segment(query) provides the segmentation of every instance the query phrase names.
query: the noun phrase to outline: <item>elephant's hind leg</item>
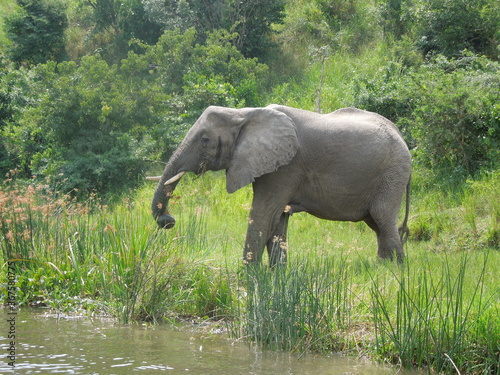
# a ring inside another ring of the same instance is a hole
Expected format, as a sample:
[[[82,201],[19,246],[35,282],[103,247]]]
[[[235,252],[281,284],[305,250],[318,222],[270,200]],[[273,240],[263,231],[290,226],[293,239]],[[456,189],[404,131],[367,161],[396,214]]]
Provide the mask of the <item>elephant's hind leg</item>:
[[[287,260],[287,230],[290,214],[285,212],[281,216],[278,224],[271,237],[267,243],[267,250],[269,258],[269,264],[271,268],[279,264],[285,264]]]
[[[397,257],[398,262],[402,262],[404,258],[404,253],[396,222],[393,224],[382,225],[379,220],[378,222],[371,217],[364,220],[367,225],[373,230],[374,230],[377,236],[378,248],[378,258],[392,260],[395,252]]]

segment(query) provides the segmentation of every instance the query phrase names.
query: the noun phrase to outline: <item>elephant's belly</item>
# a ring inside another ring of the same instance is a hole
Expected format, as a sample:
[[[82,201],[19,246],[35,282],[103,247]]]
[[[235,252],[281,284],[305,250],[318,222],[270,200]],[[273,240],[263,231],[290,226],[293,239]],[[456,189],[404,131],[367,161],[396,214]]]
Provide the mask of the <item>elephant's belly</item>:
[[[338,221],[360,221],[364,219],[369,215],[368,210],[368,205],[363,202],[359,202],[332,200],[321,203],[310,201],[306,199],[294,200],[289,205],[289,211],[291,214],[299,212],[306,212],[316,217],[327,220]]]
[[[369,215],[369,209],[378,189],[376,170],[362,170],[362,173],[352,173],[357,169],[349,168],[350,172],[340,173],[332,173],[326,170],[314,174],[310,174],[306,176],[291,201],[292,212],[306,212],[319,218],[328,220],[339,221],[360,221],[366,219]]]

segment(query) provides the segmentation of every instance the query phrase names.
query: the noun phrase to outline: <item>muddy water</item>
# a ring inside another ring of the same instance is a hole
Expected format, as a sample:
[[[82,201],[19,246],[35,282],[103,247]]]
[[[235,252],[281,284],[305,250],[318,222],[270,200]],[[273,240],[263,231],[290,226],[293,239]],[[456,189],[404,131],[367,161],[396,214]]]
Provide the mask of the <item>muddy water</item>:
[[[368,374],[372,375],[409,374],[389,367],[375,365],[366,361],[338,356],[323,356],[308,354],[298,360],[297,355],[283,353],[263,353],[244,344],[229,340],[226,335],[205,333],[195,330],[187,331],[165,326],[148,327],[141,325],[117,325],[112,320],[64,317],[46,314],[42,311],[22,309],[15,315],[8,315],[8,309],[0,309],[0,374],[48,374],[52,373],[75,374],[152,374],[160,373],[177,374],[205,374],[230,375],[234,374],[279,375]],[[13,349],[10,344],[9,333],[16,336]]]

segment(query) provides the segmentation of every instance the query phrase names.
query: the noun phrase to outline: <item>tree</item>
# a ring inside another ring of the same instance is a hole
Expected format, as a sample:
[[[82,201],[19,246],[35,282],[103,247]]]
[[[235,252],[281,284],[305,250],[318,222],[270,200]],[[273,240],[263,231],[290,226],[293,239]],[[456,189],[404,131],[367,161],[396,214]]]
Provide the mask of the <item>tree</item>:
[[[154,46],[134,40],[133,45],[144,53],[130,52],[119,64],[110,64],[99,56],[84,56],[79,63],[70,62],[39,64],[23,75],[11,74],[0,79],[5,88],[0,90],[0,105],[5,101],[6,107],[0,106],[0,115],[5,119],[1,133],[0,155],[9,158],[8,163],[0,167],[17,166],[26,177],[37,175],[52,178],[65,192],[78,189],[79,193],[117,191],[137,183],[139,176],[149,164],[146,160],[165,158],[208,104],[231,106],[259,106],[265,85],[266,66],[246,57],[230,42],[235,36],[223,30],[209,34],[205,45],[196,43],[196,30],[190,29],[185,32],[167,31]],[[12,113],[14,106],[23,99],[22,110]],[[27,86],[21,98],[12,88],[20,89]]]
[[[144,6],[141,0],[85,0],[85,2],[92,10],[91,21],[94,37],[105,35],[102,39],[106,41],[100,45],[101,54],[109,63],[116,63],[127,56],[128,51],[135,47],[129,43],[134,38],[151,45],[156,43],[163,31],[163,27],[147,14]]]
[[[16,122],[21,115],[24,109],[32,99],[30,96],[28,72],[23,68],[15,70],[14,63],[4,58],[0,58],[0,177],[5,176],[8,171],[17,167],[23,175],[25,171],[18,161],[19,161],[18,155],[12,150],[4,133],[5,129],[11,124]]]
[[[287,7],[287,15],[284,21],[284,25],[280,27],[280,36],[286,48],[296,53],[297,49],[304,51],[303,54],[315,55],[327,49],[334,52],[341,50],[355,52],[361,50],[376,34],[376,25],[374,13],[367,2],[348,0],[331,1],[327,0],[289,0]]]
[[[145,139],[148,126],[152,127],[159,122],[162,116],[162,106],[165,96],[151,88],[144,81],[149,73],[146,62],[131,58],[122,70],[116,65],[109,65],[102,58],[95,56],[85,56],[78,65],[73,62],[38,64],[30,73],[30,94],[34,100],[30,100],[17,120],[9,123],[1,133],[16,163],[28,176],[35,175],[48,177],[57,182],[64,191],[78,190],[79,194],[97,191],[103,193],[120,190],[136,183],[145,166]]]
[[[278,24],[283,23],[285,2],[284,0],[253,0],[251,1],[232,1],[231,6],[230,21],[231,27],[230,31],[238,32],[238,37],[236,40],[236,47],[247,57],[254,57],[263,58],[267,56],[269,49],[275,47],[271,37],[273,33],[272,24]]]
[[[488,0],[423,0],[417,13],[420,39],[418,45],[424,56],[430,52],[443,54],[449,57],[461,56],[465,49],[478,54],[486,54],[493,58],[498,58],[498,51],[500,32],[500,10],[496,1]]]
[[[5,21],[8,38],[11,40],[12,44],[8,51],[8,56],[15,62],[19,64],[23,63],[34,64],[44,63],[50,60],[59,61],[63,61],[65,57],[64,32],[67,25],[67,20],[64,3],[60,0],[18,0],[19,10],[8,16]]]
[[[414,149],[414,159],[416,163],[434,170],[437,174],[450,179],[458,179],[475,175],[478,171],[499,167],[500,131],[500,64],[486,58],[468,53],[467,56],[456,59],[449,59],[442,55],[435,56],[429,63],[416,67],[409,68],[393,61],[376,77],[371,77],[363,83],[358,82],[355,106],[382,114],[393,121],[402,131],[407,141]]]
[[[179,29],[184,32],[193,25],[197,31],[198,43],[204,43],[207,33],[217,30],[223,29],[231,33],[237,32],[238,36],[231,42],[247,57],[256,57],[261,58],[265,57],[273,46],[272,37],[273,32],[272,25],[282,23],[284,15],[285,0],[252,0],[246,1],[218,0],[143,0],[146,11],[150,18],[161,24],[168,30]]]
[[[377,0],[380,16],[380,22],[383,27],[383,30],[385,38],[390,40],[392,38],[399,41],[409,30],[414,17],[411,13],[413,0]]]

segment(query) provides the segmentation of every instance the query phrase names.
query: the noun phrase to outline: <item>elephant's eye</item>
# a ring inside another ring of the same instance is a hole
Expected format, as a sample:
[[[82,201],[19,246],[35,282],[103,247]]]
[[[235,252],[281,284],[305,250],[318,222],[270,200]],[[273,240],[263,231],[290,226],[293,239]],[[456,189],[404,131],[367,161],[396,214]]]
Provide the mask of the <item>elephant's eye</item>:
[[[201,137],[200,141],[202,146],[206,147],[206,145],[207,147],[210,140],[208,137],[204,136],[202,137]]]

